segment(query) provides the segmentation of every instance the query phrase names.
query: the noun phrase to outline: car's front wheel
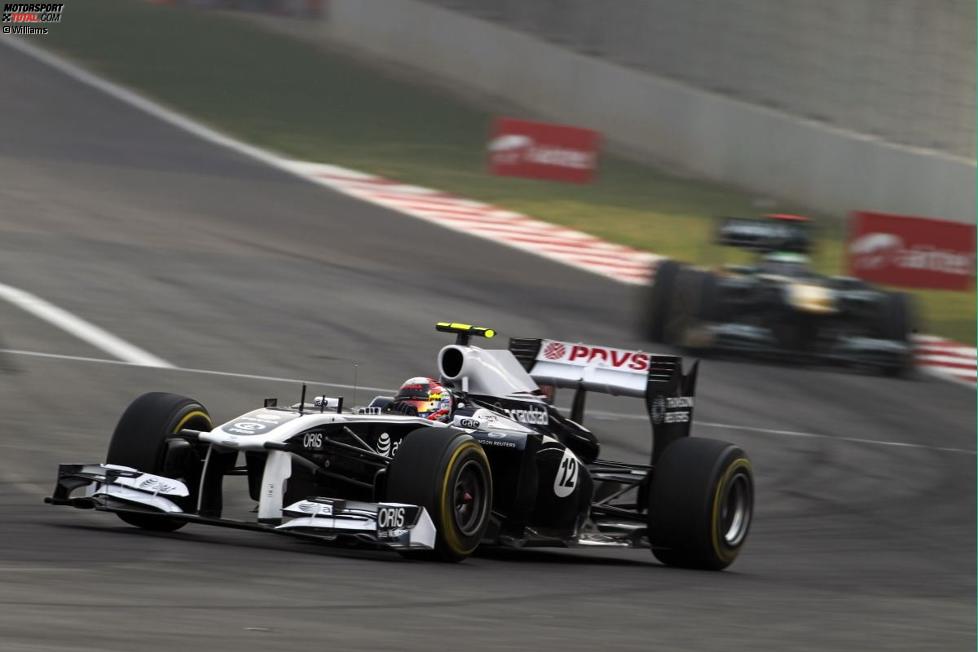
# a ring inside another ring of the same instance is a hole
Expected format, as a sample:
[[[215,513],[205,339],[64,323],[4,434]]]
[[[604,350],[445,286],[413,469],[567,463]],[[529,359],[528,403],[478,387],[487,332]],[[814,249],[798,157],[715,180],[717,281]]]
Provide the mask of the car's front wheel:
[[[671,307],[671,299],[677,276],[685,268],[681,263],[671,260],[664,260],[656,265],[653,269],[653,276],[651,286],[644,290],[645,297],[640,316],[640,335],[652,342],[660,343],[664,342],[666,324]]]
[[[128,407],[119,420],[111,439],[106,459],[107,463],[131,467],[146,473],[165,475],[167,438],[183,429],[208,431],[212,428],[211,419],[207,411],[199,402],[187,397],[169,393],[151,392],[138,397]],[[185,521],[152,514],[121,513],[117,515],[127,523],[141,528],[159,531],[173,531],[183,526]],[[191,494],[196,495],[196,483],[200,477],[177,477],[191,486]]]
[[[493,486],[489,463],[481,444],[469,435],[453,428],[426,427],[411,432],[402,441],[387,471],[386,496],[388,501],[424,506],[437,529],[435,557],[447,561],[461,561],[473,553],[482,539],[488,525],[491,512]]]

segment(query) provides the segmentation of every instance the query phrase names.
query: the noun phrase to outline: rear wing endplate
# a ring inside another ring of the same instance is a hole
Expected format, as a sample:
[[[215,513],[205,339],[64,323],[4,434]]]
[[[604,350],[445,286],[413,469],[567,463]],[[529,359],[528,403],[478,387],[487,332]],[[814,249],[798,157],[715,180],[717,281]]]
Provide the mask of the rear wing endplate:
[[[590,391],[607,394],[643,398],[651,424],[653,439],[652,464],[671,442],[690,433],[698,365],[696,361],[684,375],[681,356],[651,353],[538,338],[510,338],[509,349],[537,384],[575,389],[571,418],[579,423],[583,422],[586,393]]]

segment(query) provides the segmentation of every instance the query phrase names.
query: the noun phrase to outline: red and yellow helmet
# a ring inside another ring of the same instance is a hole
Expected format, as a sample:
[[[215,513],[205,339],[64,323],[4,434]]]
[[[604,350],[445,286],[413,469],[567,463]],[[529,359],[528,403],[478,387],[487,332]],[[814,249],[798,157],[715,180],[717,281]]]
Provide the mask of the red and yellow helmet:
[[[451,397],[449,393],[437,380],[427,377],[415,377],[404,382],[394,397],[395,402],[415,407],[419,416],[432,420],[440,419],[449,416],[451,409]]]

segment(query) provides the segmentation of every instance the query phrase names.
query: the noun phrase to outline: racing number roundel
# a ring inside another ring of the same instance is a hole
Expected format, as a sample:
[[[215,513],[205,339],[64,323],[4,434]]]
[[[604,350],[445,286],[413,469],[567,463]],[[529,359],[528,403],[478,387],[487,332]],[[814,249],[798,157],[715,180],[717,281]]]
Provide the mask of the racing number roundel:
[[[554,492],[557,497],[562,498],[569,496],[575,491],[578,481],[580,463],[576,457],[569,449],[565,449],[562,458],[558,467],[554,482]]]

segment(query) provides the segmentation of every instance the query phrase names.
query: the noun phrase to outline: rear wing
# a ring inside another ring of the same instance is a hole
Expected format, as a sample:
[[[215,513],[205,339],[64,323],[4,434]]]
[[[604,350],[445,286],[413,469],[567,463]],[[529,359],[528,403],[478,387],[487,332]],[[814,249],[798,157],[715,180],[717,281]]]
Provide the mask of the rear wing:
[[[764,252],[775,251],[806,253],[810,250],[812,237],[809,226],[810,222],[806,218],[790,215],[772,215],[761,218],[721,217],[717,231],[716,242],[721,245],[741,248]]]
[[[681,356],[642,352],[546,339],[528,338],[510,338],[509,349],[537,384],[575,389],[570,418],[579,423],[583,422],[586,395],[587,391],[643,398],[651,424],[653,440],[652,464],[673,440],[690,435],[698,362],[694,362],[688,373],[684,374]]]

